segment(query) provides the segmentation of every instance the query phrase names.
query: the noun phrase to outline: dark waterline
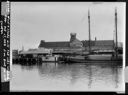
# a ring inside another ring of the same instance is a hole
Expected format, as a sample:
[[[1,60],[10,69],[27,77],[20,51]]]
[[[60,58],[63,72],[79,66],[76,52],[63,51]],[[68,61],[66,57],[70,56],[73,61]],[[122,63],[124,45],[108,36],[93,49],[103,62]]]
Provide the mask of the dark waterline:
[[[13,64],[12,69],[12,76],[10,84],[10,90],[13,91],[56,91],[124,91],[124,85],[122,75],[122,71],[123,71],[122,67],[114,65],[100,64],[96,63],[90,64],[81,63],[69,64],[48,63],[43,63],[41,64],[27,65]]]

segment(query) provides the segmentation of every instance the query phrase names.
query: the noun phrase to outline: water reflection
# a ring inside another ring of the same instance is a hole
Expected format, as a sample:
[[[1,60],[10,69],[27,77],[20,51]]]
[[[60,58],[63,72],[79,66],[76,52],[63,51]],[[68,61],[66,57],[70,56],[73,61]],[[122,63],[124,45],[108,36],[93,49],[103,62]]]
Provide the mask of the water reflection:
[[[26,65],[18,65],[21,66],[21,70],[27,70],[28,76],[30,76],[29,73],[29,71],[33,71],[34,70],[38,72],[39,73],[36,73],[38,77],[38,80],[33,82],[40,82],[43,91],[46,88],[50,90],[67,90],[81,90],[86,91],[91,90],[89,91],[102,90],[100,89],[107,91],[108,90],[120,90],[122,86],[122,82],[121,78],[122,74],[122,68],[118,66],[114,65],[100,64],[89,64],[83,63],[67,64],[49,63],[44,63],[40,64],[34,63],[36,64]],[[47,84],[51,83],[51,85],[49,85]],[[44,83],[45,87],[43,85]],[[15,77],[16,79],[16,76]],[[12,83],[13,85],[13,82]],[[47,85],[47,88],[46,86]],[[67,89],[66,88],[67,86]]]

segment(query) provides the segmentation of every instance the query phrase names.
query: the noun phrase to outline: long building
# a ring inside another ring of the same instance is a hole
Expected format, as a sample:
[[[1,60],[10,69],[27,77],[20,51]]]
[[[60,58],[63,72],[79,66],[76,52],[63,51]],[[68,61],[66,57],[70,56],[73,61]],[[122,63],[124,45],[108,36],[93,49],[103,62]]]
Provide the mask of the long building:
[[[88,50],[89,48],[89,41],[87,40],[81,41],[76,38],[76,33],[71,33],[70,36],[70,41],[65,41],[51,42],[45,42],[45,40],[41,40],[39,45],[38,48],[43,48],[41,47],[46,48],[53,49],[54,50],[61,49],[65,50],[63,49],[75,49],[73,48],[77,49]],[[114,48],[114,41],[112,40],[98,40],[94,39],[96,40],[92,40],[90,44],[91,44],[91,50],[113,50]]]

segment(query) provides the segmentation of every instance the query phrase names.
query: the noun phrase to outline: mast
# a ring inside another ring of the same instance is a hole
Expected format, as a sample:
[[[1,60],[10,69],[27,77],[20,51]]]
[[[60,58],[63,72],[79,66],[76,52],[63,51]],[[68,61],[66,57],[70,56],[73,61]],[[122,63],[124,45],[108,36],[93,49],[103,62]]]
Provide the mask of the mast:
[[[88,9],[88,19],[89,31],[89,54],[91,51],[91,40],[90,27],[90,13]]]
[[[117,32],[117,8],[115,8],[115,28],[116,40],[115,48],[116,50],[116,59],[118,55],[117,56],[118,45]]]

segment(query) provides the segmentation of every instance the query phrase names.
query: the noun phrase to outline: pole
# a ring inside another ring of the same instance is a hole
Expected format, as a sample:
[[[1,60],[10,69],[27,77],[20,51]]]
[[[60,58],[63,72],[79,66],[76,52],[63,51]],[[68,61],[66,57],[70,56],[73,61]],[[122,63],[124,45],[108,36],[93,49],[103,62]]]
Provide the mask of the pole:
[[[116,49],[115,47],[116,51],[116,59],[118,57],[117,52],[118,48],[118,44],[117,33],[117,9],[115,9],[115,26],[116,38]]]
[[[89,54],[91,51],[91,40],[90,27],[90,13],[88,9],[88,19],[89,31]]]

